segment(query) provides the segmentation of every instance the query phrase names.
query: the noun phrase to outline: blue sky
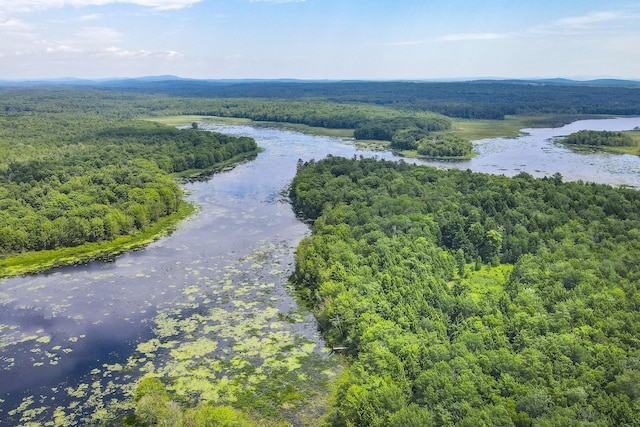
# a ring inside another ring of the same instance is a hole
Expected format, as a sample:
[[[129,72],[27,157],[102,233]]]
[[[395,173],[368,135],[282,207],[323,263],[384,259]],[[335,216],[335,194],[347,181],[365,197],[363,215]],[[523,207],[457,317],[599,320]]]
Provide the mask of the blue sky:
[[[24,79],[69,77],[90,78],[130,77],[167,74],[196,78],[400,79],[446,79],[492,77],[517,78],[552,77],[587,78],[610,77],[640,79],[640,1],[544,0],[422,0],[21,0],[0,0],[0,79]]]

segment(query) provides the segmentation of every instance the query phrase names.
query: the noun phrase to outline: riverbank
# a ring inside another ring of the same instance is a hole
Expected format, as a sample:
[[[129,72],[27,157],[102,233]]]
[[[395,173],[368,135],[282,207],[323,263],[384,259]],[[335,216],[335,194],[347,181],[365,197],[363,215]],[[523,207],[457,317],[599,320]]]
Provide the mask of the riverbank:
[[[335,129],[310,126],[302,124],[267,121],[255,121],[250,119],[226,117],[195,115],[180,115],[178,116],[152,117],[147,117],[142,119],[171,126],[180,127],[188,126],[194,123],[232,125],[246,125],[255,127],[266,126],[271,128],[289,130],[317,136],[327,136],[348,139],[353,139],[353,129]]]
[[[28,252],[10,256],[0,260],[0,278],[5,278],[40,273],[57,267],[80,264],[101,259],[107,260],[126,252],[142,249],[150,243],[170,234],[176,229],[180,222],[187,218],[196,211],[196,206],[186,202],[182,202],[177,212],[163,218],[135,235],[122,236],[112,241],[86,243],[78,246],[49,250]]]
[[[114,240],[99,242],[92,242],[73,247],[68,247],[50,250],[26,252],[8,256],[0,260],[0,278],[5,278],[40,273],[57,267],[87,263],[94,260],[105,259],[111,259],[123,253],[142,249],[150,243],[170,234],[177,228],[180,223],[196,211],[197,206],[183,201],[177,212],[163,218],[134,235],[121,236]],[[186,181],[191,178],[196,180],[203,176],[209,177],[214,174],[230,169],[237,165],[256,158],[261,149],[239,154],[210,168],[189,170],[171,175],[176,179]]]
[[[471,159],[474,155],[459,157],[435,157],[421,156],[414,150],[397,151],[390,148],[390,141],[368,140],[354,140],[353,135],[353,129],[333,129],[293,123],[264,121],[255,121],[251,119],[196,115],[184,115],[180,116],[148,117],[144,119],[171,126],[181,127],[188,126],[193,123],[210,124],[261,126],[294,131],[316,136],[326,136],[352,140],[359,149],[371,151],[391,151],[403,157],[430,160],[453,160],[462,161]],[[613,118],[613,116],[595,115],[532,115],[530,116],[507,116],[502,120],[452,119],[452,127],[449,131],[434,132],[434,134],[450,134],[468,140],[473,141],[491,138],[514,138],[520,135],[523,128],[554,128],[580,120],[592,119]]]

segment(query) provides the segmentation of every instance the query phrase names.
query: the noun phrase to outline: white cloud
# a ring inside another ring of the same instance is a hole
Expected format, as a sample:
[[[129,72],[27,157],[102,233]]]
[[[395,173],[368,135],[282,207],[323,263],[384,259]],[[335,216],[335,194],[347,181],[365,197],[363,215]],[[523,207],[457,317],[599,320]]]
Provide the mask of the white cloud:
[[[84,22],[89,21],[98,20],[102,18],[102,15],[100,14],[87,14],[89,15],[85,15],[78,18],[79,21],[83,21]]]
[[[34,35],[35,26],[16,18],[12,18],[4,21],[0,20],[0,40],[3,40],[0,44],[0,51],[6,55],[7,55],[17,50],[21,51],[26,49],[30,49],[36,43],[38,38]]]
[[[624,20],[633,19],[634,17],[615,12],[594,12],[586,15],[569,17],[553,21],[549,23],[536,26],[531,29],[532,33],[553,34],[560,34],[575,35],[581,33],[596,31],[605,29],[615,29],[617,25]]]
[[[622,17],[620,14],[611,12],[595,12],[587,15],[571,17],[561,19],[552,23],[552,27],[573,29],[580,28],[587,28],[591,27],[595,24],[617,20]]]
[[[259,2],[268,3],[291,3],[304,2],[307,0],[250,0],[250,2],[255,3]]]
[[[407,41],[389,42],[381,44],[384,46],[411,46],[424,44],[425,42],[421,40],[408,40]]]
[[[0,18],[3,16],[13,16],[20,14],[49,9],[60,8],[67,6],[77,7],[90,6],[100,6],[117,3],[124,3],[131,4],[163,10],[184,8],[203,1],[204,0],[18,0],[0,0]]]
[[[118,47],[113,46],[105,49],[101,52],[98,52],[98,56],[110,56],[120,58],[146,58],[169,59],[184,56],[178,52],[174,51],[157,51],[137,50],[133,51],[122,49]]]
[[[92,46],[88,46],[68,45],[62,44],[60,45],[52,45],[45,48],[37,48],[26,50],[17,50],[13,52],[13,56],[42,58],[45,53],[50,58],[58,57],[63,58],[75,57],[80,58],[95,58],[106,57],[122,59],[175,59],[185,56],[178,52],[169,50],[167,51],[151,51],[142,49],[136,50],[129,50],[115,46],[111,46],[103,48]]]
[[[22,33],[31,31],[33,29],[33,25],[27,23],[19,19],[12,18],[4,20],[5,21],[0,20],[0,33]]]
[[[4,51],[5,56],[15,56],[41,58],[61,58],[80,57],[88,59],[92,58],[107,57],[124,59],[129,58],[170,59],[182,57],[181,53],[172,50],[162,51],[155,51],[142,49],[131,50],[117,46],[125,41],[123,34],[113,28],[93,26],[81,28],[70,37],[62,39],[35,39],[15,45],[11,52]],[[14,23],[11,27],[22,28],[18,23]],[[0,34],[7,32],[2,30],[4,27],[0,26]]]
[[[491,40],[499,40],[511,38],[512,36],[508,34],[500,33],[461,33],[457,34],[452,34],[438,37],[437,40],[442,41],[468,41]]]
[[[61,46],[53,47],[49,47],[45,50],[47,54],[68,53],[82,53],[82,50],[80,49],[64,45],[59,45]]]
[[[71,43],[87,45],[111,45],[119,42],[123,40],[123,36],[120,32],[113,28],[107,27],[86,27],[79,30],[74,36],[73,40]]]

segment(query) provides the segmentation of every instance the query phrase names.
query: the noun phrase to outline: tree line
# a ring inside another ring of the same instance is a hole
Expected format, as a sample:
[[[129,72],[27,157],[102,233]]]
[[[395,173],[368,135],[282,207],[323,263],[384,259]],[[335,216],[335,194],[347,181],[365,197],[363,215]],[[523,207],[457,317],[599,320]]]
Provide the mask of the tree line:
[[[640,269],[636,261],[640,256],[640,192],[603,185],[565,182],[560,175],[537,180],[524,172],[512,178],[455,170],[441,170],[379,160],[331,158],[301,164],[289,192],[295,210],[312,224],[312,236],[302,241],[297,250],[294,281],[303,298],[312,306],[329,345],[347,348],[348,367],[337,382],[334,400],[326,420],[329,425],[428,426],[636,425],[640,423],[639,300]]]
[[[314,101],[320,100],[345,104],[368,104],[420,111],[430,111],[457,118],[480,119],[503,119],[505,115],[560,114],[597,114],[640,115],[640,85],[616,85],[597,82],[590,84],[572,84],[560,82],[510,81],[430,82],[285,82],[280,81],[250,82],[166,81],[149,83],[131,82],[109,87],[105,85],[99,86],[98,90],[111,91],[122,91],[135,94],[162,94],[178,98],[246,98]]]

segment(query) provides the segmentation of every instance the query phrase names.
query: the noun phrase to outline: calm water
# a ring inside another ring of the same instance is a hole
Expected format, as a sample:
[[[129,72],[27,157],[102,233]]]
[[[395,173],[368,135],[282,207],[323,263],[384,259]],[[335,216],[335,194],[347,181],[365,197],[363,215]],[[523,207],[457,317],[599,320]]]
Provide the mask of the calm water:
[[[580,130],[608,130],[612,131],[631,130],[640,125],[640,118],[620,118],[601,120],[585,120],[576,122],[557,128],[522,129],[523,134],[517,138],[495,138],[477,141],[474,148],[479,154],[469,161],[457,162],[447,166],[482,172],[512,176],[524,171],[536,177],[551,176],[559,171],[566,181],[577,181],[605,183],[617,186],[623,185],[640,188],[640,156],[597,153],[576,152],[555,141],[558,137],[565,136]],[[429,164],[439,166],[441,162],[427,162]]]
[[[169,378],[173,372],[201,369],[204,360],[216,360],[207,375],[208,382],[223,382],[235,376],[247,378],[249,384],[259,381],[242,371],[243,362],[261,364],[261,369],[275,375],[280,370],[265,343],[269,340],[287,344],[273,353],[287,360],[287,370],[303,378],[316,375],[319,382],[329,366],[312,316],[299,309],[286,284],[293,269],[293,250],[309,229],[295,218],[283,194],[295,173],[297,159],[320,159],[329,154],[350,157],[357,155],[393,158],[389,153],[358,151],[347,141],[272,129],[241,126],[210,126],[214,131],[254,137],[265,150],[256,160],[202,182],[186,184],[190,199],[202,208],[171,235],[138,252],[126,254],[109,263],[97,262],[54,270],[46,274],[6,280],[0,284],[0,421],[3,426],[51,421],[50,425],[86,424],[86,413],[99,413],[128,392],[127,383],[148,371]],[[419,162],[425,164],[512,175],[525,171],[537,177],[561,173],[566,180],[594,181],[640,188],[640,156],[573,153],[552,139],[581,129],[622,130],[640,126],[640,118],[582,121],[557,129],[528,129],[520,138],[483,140],[475,143],[479,155],[465,162]],[[232,384],[216,390],[198,389],[199,394],[224,403],[226,395],[244,384]],[[299,367],[314,356],[314,368]],[[256,341],[255,348],[247,348],[241,343]]]

